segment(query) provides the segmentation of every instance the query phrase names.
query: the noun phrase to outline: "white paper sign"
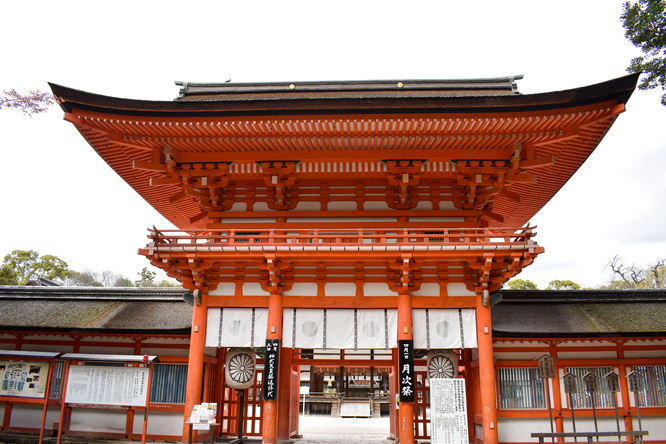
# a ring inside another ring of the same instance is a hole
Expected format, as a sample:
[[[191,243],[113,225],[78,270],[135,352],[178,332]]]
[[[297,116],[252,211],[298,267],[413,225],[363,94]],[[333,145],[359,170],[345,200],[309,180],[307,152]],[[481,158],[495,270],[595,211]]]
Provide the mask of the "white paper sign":
[[[466,394],[465,390],[464,379],[458,378],[431,378],[429,381],[430,385],[431,401],[431,444],[468,444],[468,429],[466,403]]]
[[[119,367],[97,366],[70,366],[65,397],[65,403],[134,406],[145,406],[148,387],[149,369],[145,367]]]

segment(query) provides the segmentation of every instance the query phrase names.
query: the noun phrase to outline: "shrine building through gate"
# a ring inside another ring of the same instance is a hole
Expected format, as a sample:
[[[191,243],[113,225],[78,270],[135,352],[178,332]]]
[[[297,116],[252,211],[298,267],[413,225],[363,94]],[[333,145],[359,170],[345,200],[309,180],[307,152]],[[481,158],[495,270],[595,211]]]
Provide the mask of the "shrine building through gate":
[[[410,443],[425,434],[425,379],[420,379],[414,363],[427,365],[432,377],[465,377],[470,442],[498,443],[491,315],[495,292],[542,253],[528,220],[549,201],[595,149],[624,107],[635,87],[637,74],[599,84],[561,92],[525,95],[516,92],[516,77],[474,80],[342,82],[184,84],[176,101],[145,101],[107,97],[51,84],[66,117],[104,160],[147,201],[178,228],[174,230],[149,229],[150,243],[139,252],[194,293],[192,325],[184,418],[188,418],[193,407],[206,401],[238,406],[233,384],[255,383],[253,393],[260,394],[261,429],[253,431],[269,444],[288,438],[298,430],[298,372],[302,364],[317,368],[358,367],[392,373],[389,390],[399,394],[399,408],[392,414],[393,428],[401,443]],[[261,385],[244,379],[255,349],[264,358]],[[204,374],[205,362],[218,362],[216,378]],[[346,359],[360,350],[383,358]],[[217,412],[222,419],[232,420],[229,409]]]

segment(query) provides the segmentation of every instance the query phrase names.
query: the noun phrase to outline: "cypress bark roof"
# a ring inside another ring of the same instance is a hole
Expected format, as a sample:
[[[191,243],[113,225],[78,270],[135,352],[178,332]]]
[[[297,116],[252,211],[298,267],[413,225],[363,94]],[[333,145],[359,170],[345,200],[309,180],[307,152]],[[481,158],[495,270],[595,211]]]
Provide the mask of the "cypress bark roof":
[[[154,332],[169,333],[189,333],[191,325],[192,307],[183,300],[190,292],[181,288],[113,288],[91,287],[24,287],[10,286],[0,288],[0,329],[49,330],[123,332],[128,331],[136,333]]]
[[[492,308],[493,336],[498,337],[543,337],[636,336],[657,336],[666,334],[666,290],[502,290],[502,302]]]

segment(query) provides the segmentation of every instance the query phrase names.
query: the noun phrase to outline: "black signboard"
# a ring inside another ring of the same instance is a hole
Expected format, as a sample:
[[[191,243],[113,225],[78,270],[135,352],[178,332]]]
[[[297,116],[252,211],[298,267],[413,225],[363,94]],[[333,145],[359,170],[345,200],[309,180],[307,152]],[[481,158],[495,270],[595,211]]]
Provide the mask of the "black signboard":
[[[277,399],[278,368],[278,364],[280,345],[280,339],[267,339],[266,342],[263,381],[263,400],[267,400],[272,401]]]
[[[415,388],[414,365],[414,351],[413,340],[398,340],[399,354],[399,383],[400,393],[399,398],[400,402],[415,402]]]

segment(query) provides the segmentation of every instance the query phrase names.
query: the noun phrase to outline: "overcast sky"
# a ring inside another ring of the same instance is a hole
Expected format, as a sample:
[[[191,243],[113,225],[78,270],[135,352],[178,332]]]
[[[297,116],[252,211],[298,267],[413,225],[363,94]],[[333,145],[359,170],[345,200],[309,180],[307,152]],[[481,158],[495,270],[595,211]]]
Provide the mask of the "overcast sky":
[[[151,100],[171,100],[179,94],[175,81],[225,82],[336,80],[485,78],[524,74],[517,87],[524,94],[553,91],[589,85],[625,75],[630,59],[640,53],[625,38],[620,20],[622,0],[425,2],[355,1],[251,2],[147,1],[81,2],[17,1],[2,5],[0,89],[48,90],[47,81],[104,95]],[[12,109],[0,112],[0,257],[14,249],[32,249],[61,257],[73,269],[110,270],[134,279],[148,261],[136,252],[147,243],[147,227],[170,228],[169,223],[124,183],[93,151],[71,124],[64,122],[59,107],[31,119]],[[666,256],[666,108],[659,104],[660,91],[636,91],[619,119],[591,157],[555,197],[531,221],[538,226],[537,240],[547,251],[519,276],[533,281],[543,288],[553,279],[569,279],[588,287],[606,282],[605,264],[616,254],[641,266]]]

